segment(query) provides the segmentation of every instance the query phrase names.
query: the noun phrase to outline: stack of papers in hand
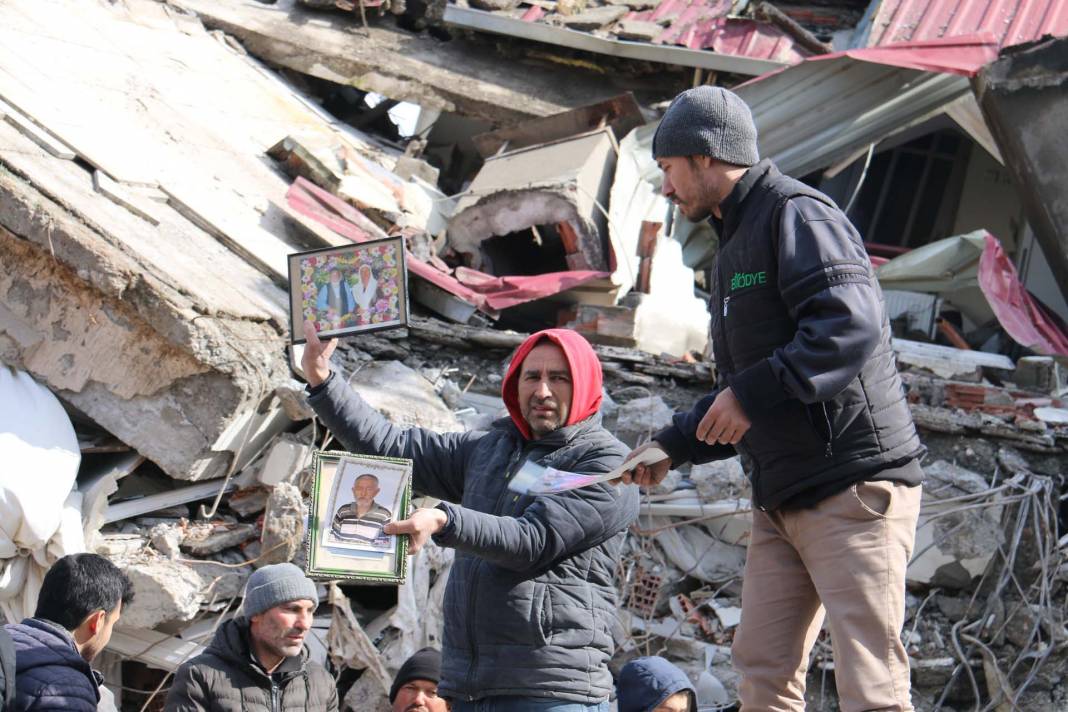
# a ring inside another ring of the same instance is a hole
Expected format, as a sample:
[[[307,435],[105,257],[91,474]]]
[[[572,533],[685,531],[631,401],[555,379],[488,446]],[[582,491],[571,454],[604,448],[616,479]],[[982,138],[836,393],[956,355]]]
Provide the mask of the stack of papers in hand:
[[[524,464],[509,483],[508,488],[515,492],[532,495],[556,493],[583,487],[621,477],[624,472],[631,470],[639,464],[648,465],[668,458],[667,454],[659,447],[650,447],[635,457],[631,456],[620,466],[609,473],[590,475],[575,473],[541,465],[529,461]]]

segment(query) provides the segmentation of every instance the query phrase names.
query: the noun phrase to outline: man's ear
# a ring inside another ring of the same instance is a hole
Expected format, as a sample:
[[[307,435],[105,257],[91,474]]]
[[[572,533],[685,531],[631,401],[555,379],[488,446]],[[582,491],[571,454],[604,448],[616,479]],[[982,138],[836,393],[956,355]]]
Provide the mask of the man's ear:
[[[104,625],[106,620],[107,614],[103,609],[99,609],[92,613],[83,621],[82,626],[89,636],[95,636]]]

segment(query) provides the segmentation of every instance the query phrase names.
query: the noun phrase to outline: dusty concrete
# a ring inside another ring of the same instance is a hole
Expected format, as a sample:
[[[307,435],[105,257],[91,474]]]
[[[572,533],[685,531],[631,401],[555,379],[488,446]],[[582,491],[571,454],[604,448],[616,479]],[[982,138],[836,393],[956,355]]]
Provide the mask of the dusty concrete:
[[[190,621],[200,609],[202,581],[197,572],[185,565],[170,561],[162,560],[130,564],[122,569],[133,585],[134,599],[122,612],[122,625],[133,628],[151,628],[168,621]]]
[[[261,311],[255,321],[215,312],[146,263],[118,248],[84,222],[80,214],[72,213],[0,165],[0,262],[8,267],[0,277],[0,361],[24,368],[111,433],[129,443],[175,478],[194,479],[216,476],[230,463],[233,434],[226,430],[259,400],[286,364],[266,345],[283,343],[278,328],[267,321],[269,314]],[[133,231],[119,219],[108,227]],[[96,219],[118,216],[108,207]],[[55,171],[68,172],[71,164],[62,162]]]
[[[624,442],[632,447],[636,447],[639,443],[647,441],[660,430],[670,424],[674,412],[660,396],[650,396],[631,400],[619,406],[614,434]]]
[[[205,24],[236,36],[253,55],[295,71],[426,107],[499,123],[555,113],[618,94],[618,90],[597,73],[573,67],[556,69],[541,65],[536,72],[519,61],[503,61],[493,45],[460,39],[443,42],[426,34],[416,35],[380,24],[358,29],[351,18],[336,13],[325,17],[295,5],[294,0],[281,0],[272,6],[229,0],[170,0],[174,4],[198,13]]]
[[[441,432],[459,431],[463,429],[457,418],[446,406],[429,381],[420,374],[397,361],[370,362],[356,373],[352,380],[353,387],[368,403],[392,422],[403,427],[422,427]]]
[[[692,466],[689,475],[690,480],[694,482],[701,500],[707,502],[714,502],[720,500],[748,498],[750,494],[750,486],[738,457],[726,459]]]
[[[268,500],[261,537],[260,557],[254,564],[257,568],[266,565],[291,561],[295,556],[303,540],[304,532],[304,507],[300,490],[294,484],[282,483],[275,486]]]
[[[199,528],[188,533],[182,542],[181,548],[194,556],[200,557],[215,554],[229,548],[240,545],[254,538],[257,532],[255,524],[236,524],[232,525]]]

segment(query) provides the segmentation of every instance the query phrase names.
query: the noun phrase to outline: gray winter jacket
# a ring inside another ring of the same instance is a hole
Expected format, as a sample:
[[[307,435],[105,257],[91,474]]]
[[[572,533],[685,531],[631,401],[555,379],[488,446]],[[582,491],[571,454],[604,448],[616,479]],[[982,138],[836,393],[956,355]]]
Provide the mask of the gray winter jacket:
[[[637,488],[604,484],[554,495],[520,496],[505,488],[509,480],[526,459],[581,473],[607,473],[620,464],[628,449],[600,426],[599,413],[536,440],[525,440],[510,419],[502,419],[488,432],[438,433],[416,428],[405,430],[393,426],[338,378],[332,376],[309,397],[314,410],[349,451],[408,458],[414,461],[414,490],[443,500],[450,521],[434,540],[457,551],[446,589],[441,694],[448,698],[470,700],[500,695],[542,697],[586,703],[605,701],[614,688],[607,663],[614,650],[612,631],[617,608],[614,573],[625,530],[638,514]]]
[[[248,625],[233,618],[220,626],[207,650],[179,668],[165,704],[165,712],[337,712],[339,704],[334,678],[320,665],[309,661],[306,647],[299,656],[287,658],[273,674],[268,674],[251,653],[248,641]]]

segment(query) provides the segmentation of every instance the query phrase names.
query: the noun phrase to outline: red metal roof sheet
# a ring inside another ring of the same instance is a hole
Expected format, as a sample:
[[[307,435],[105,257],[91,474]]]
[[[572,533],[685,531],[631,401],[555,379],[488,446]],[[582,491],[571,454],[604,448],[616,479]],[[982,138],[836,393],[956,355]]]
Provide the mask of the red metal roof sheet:
[[[679,45],[694,49],[709,49],[719,53],[791,63],[798,62],[810,55],[799,48],[790,36],[771,24],[728,16],[734,4],[733,0],[662,0],[653,10],[630,12],[625,18],[667,24],[661,34],[655,38],[654,43]]]
[[[1063,0],[883,0],[873,20],[867,45],[872,46],[972,35],[989,32],[998,40],[999,46],[1004,47],[1031,41],[1046,35],[1068,36],[1068,3]]]

